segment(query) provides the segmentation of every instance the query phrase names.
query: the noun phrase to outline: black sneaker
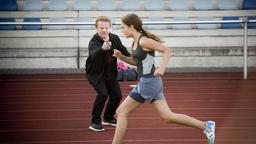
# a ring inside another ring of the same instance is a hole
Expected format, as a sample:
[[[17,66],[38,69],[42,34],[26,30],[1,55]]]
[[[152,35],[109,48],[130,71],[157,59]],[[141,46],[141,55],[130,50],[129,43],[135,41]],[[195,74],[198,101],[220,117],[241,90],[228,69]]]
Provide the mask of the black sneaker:
[[[105,130],[101,124],[91,123],[90,127],[89,125],[89,129],[90,129],[97,132],[104,131],[105,131]]]
[[[103,125],[110,126],[116,126],[117,122],[117,120],[115,119],[111,119],[113,120],[103,120],[102,123]]]

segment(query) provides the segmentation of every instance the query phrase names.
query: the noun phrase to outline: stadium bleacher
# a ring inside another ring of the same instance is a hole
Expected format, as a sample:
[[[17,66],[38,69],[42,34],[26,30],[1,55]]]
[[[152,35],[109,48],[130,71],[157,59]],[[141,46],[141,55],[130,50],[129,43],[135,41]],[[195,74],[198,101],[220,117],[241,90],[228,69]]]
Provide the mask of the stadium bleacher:
[[[171,26],[173,27],[171,28],[176,29],[192,29],[192,25],[190,24],[176,24]],[[175,17],[174,16],[173,21],[191,21],[189,17]]]
[[[145,26],[147,29],[154,30],[165,30],[169,28],[171,26],[167,25],[147,25]],[[165,21],[164,17],[150,17],[146,20],[144,21],[146,22],[149,21],[147,22],[156,21],[163,21],[164,22]]]
[[[256,0],[243,0],[242,9],[249,10],[255,10],[256,8]]]
[[[90,2],[90,0],[74,0],[74,5],[73,6],[74,10],[76,10],[81,11],[92,10],[92,6]]]
[[[217,24],[197,24],[197,28],[200,29],[217,29],[218,28]],[[196,20],[201,21],[212,21],[216,20],[212,17],[198,17],[198,19]]]
[[[87,130],[90,119],[88,107],[90,107],[95,94],[84,73],[85,63],[88,56],[88,42],[96,32],[94,25],[23,25],[0,25],[0,88],[1,94],[0,143],[12,144],[25,143],[29,144],[70,143],[88,143],[92,144],[111,143],[111,137],[114,133],[114,128],[110,128],[105,132],[96,134]],[[175,110],[193,115],[203,120],[208,117],[217,122],[216,144],[249,144],[256,143],[255,134],[256,130],[255,125],[256,48],[256,23],[248,23],[248,30],[244,29],[244,24],[227,24],[209,24],[145,25],[146,29],[160,37],[171,51],[171,58],[163,79],[166,96],[172,99],[167,101]],[[110,17],[113,23],[111,31],[119,36],[122,42],[129,50],[131,46],[131,39],[126,39],[122,33],[119,25],[114,25],[125,15],[129,13],[136,13],[142,18],[143,22],[154,21],[185,21],[237,20],[256,20],[256,0],[0,0],[0,22],[94,22],[98,16],[103,15]],[[163,122],[156,117],[156,113],[148,107],[151,103],[147,103],[132,115],[128,134],[124,143],[143,144],[170,143],[183,144],[208,143],[200,131],[193,131],[189,128],[181,128],[175,125],[171,125],[167,128],[165,123],[158,125]],[[243,35],[248,31],[248,81],[242,81],[243,58],[245,40]],[[135,85],[136,81],[125,81],[120,83],[123,95],[128,94],[130,84]],[[155,62],[158,67],[162,59],[162,54],[156,52]],[[231,71],[231,73],[223,73],[223,71]],[[211,73],[199,73],[204,71]],[[79,74],[70,74],[74,72]]]
[[[16,2],[16,0],[0,0],[0,11],[17,11],[18,10],[18,6]]]
[[[0,26],[0,30],[16,30],[16,26],[2,25],[4,26]],[[13,18],[0,18],[0,22],[15,22],[15,19]]]
[[[224,29],[238,29],[242,28],[241,24],[239,23],[234,24],[230,23],[223,23],[225,24],[221,24],[221,28]],[[239,20],[239,17],[224,17],[221,19],[226,20]]]
[[[48,26],[48,29],[53,30],[64,30],[68,27],[67,26],[63,26],[57,25],[59,26]],[[49,18],[49,20],[47,21],[52,22],[65,22],[65,18]]]
[[[39,20],[43,22],[86,21],[94,21],[97,16],[104,15],[109,16],[113,22],[119,22],[121,17],[129,13],[133,12],[141,16],[144,21],[157,21],[161,20],[165,21],[192,20],[224,20],[236,17],[239,19],[255,19],[256,11],[255,0],[156,0],[141,0],[137,1],[129,0],[9,0],[0,0],[0,21],[14,21]],[[33,68],[83,68],[88,52],[87,48],[89,39],[95,33],[94,26],[21,26],[0,26],[0,46],[1,56],[0,69]],[[186,67],[242,67],[243,42],[243,25],[239,24],[186,24],[182,25],[150,25],[146,26],[154,33],[158,35],[164,40],[166,45],[171,48],[173,57],[168,66],[169,68]],[[256,34],[255,23],[248,23],[248,35],[249,61],[249,66],[256,67],[255,61],[256,49]],[[113,25],[113,33],[120,35],[123,43],[128,47],[130,46],[130,40],[124,38],[121,32],[119,25]],[[7,37],[15,42],[12,43],[4,37]],[[78,50],[81,55],[77,59]],[[159,55],[156,60],[162,57]],[[222,63],[218,63],[221,58]],[[20,63],[25,63],[22,67]],[[41,61],[40,65],[36,64]]]
[[[231,9],[235,10],[239,9],[237,4],[237,0],[220,0],[218,4],[218,8],[221,10],[233,10]]]
[[[160,11],[165,10],[165,6],[163,0],[146,0],[145,3],[144,8],[145,6],[145,10],[152,11]]]
[[[124,0],[122,1],[121,10],[128,11],[137,11],[141,9],[140,6],[140,4],[138,0]]]
[[[53,11],[63,11],[68,10],[68,8],[65,0],[49,0],[48,3],[48,10]]]
[[[248,28],[251,29],[256,29],[256,23],[248,23]],[[250,16],[246,18],[248,19],[246,20],[256,20],[256,16]]]
[[[215,9],[213,4],[213,0],[195,0],[193,6],[194,4],[194,9],[197,10],[211,10]]]
[[[23,9],[26,11],[39,11],[43,10],[43,5],[41,1],[42,0],[25,0],[24,2]]]
[[[186,10],[186,11],[190,10],[189,5],[187,0],[171,0],[170,5],[169,3],[170,10],[184,10],[182,11]]]
[[[37,25],[25,26],[26,25],[22,26],[22,30],[41,30],[42,28],[42,26],[41,25]],[[24,20],[22,21],[27,22],[41,22],[41,19],[39,18],[24,18]]]
[[[98,11],[106,11],[104,10],[108,11],[112,11],[116,10],[116,5],[114,0],[98,0],[97,2],[97,6],[96,6]]]
[[[78,29],[79,30],[83,29],[86,30],[90,30],[94,28],[94,26],[90,25],[77,25],[73,27],[75,28],[73,29]],[[75,17],[75,22],[92,22],[90,18],[88,17],[77,17],[76,19]]]

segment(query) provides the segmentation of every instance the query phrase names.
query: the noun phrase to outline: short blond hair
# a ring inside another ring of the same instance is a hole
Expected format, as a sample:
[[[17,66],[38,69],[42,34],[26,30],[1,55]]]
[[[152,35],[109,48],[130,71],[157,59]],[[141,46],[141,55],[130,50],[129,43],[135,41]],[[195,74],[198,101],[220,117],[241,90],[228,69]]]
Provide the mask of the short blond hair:
[[[95,23],[95,27],[99,26],[98,25],[98,22],[101,21],[108,22],[110,25],[111,27],[111,20],[106,16],[99,16],[98,18],[97,16]]]

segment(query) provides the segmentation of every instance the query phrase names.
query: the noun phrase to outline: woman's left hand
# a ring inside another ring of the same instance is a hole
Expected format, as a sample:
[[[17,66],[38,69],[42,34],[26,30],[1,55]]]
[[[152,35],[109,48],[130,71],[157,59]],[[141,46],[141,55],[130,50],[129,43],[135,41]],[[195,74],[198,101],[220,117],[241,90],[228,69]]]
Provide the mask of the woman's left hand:
[[[164,73],[164,69],[160,68],[157,68],[154,73],[155,76],[162,76]]]
[[[113,56],[119,58],[121,55],[122,57],[122,54],[119,50],[115,49],[114,48],[113,55]]]

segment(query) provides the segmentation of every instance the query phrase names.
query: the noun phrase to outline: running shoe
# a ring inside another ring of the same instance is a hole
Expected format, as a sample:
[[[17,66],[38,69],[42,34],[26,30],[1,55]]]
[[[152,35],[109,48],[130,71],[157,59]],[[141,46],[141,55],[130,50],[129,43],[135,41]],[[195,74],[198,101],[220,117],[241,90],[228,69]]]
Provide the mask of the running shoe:
[[[117,122],[117,120],[115,119],[111,119],[113,120],[103,120],[102,123],[103,125],[110,126],[116,126]]]
[[[207,121],[206,123],[206,127],[204,131],[203,131],[205,134],[208,140],[208,144],[214,144],[215,140],[215,122],[213,121]]]
[[[104,131],[105,131],[105,130],[101,124],[91,123],[91,126],[90,124],[89,129],[97,132]]]

